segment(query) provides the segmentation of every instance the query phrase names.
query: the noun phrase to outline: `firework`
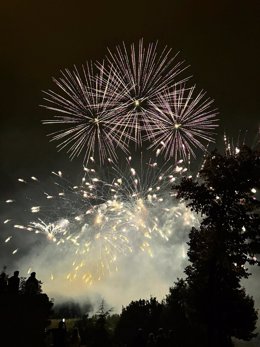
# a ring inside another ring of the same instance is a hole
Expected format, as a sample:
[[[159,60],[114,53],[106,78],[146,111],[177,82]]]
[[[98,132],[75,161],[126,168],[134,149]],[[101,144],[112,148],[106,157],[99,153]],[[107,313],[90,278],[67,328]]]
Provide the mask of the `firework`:
[[[194,149],[199,148],[204,151],[206,148],[203,141],[207,144],[213,141],[213,135],[212,131],[217,127],[216,120],[217,110],[212,108],[213,99],[205,98],[206,93],[202,91],[195,95],[195,87],[187,89],[181,85],[174,88],[163,93],[157,98],[156,102],[150,101],[154,109],[150,118],[153,140],[149,148],[155,149],[157,154],[162,153],[164,154],[165,159],[173,158],[177,160],[181,158],[187,159],[190,155],[195,157]]]
[[[118,149],[128,153],[130,143],[134,143],[135,147],[142,146],[144,141],[149,141],[148,147],[156,150],[158,156],[162,152],[165,158],[186,159],[190,156],[195,156],[195,148],[205,150],[205,142],[213,141],[213,131],[216,126],[217,109],[210,109],[214,100],[204,97],[206,93],[202,91],[195,95],[195,87],[186,88],[184,83],[188,78],[177,80],[184,69],[183,62],[174,63],[176,56],[171,57],[171,50],[165,47],[161,54],[157,54],[157,44],[150,43],[146,48],[141,39],[137,47],[133,43],[129,50],[125,44],[116,47],[114,54],[110,49],[105,61],[101,64],[96,62],[97,74],[92,64],[83,65],[81,75],[76,67],[71,71],[67,69],[60,78],[54,80],[62,94],[50,90],[46,92],[48,105],[43,106],[56,112],[55,119],[42,121],[46,124],[60,124],[66,127],[51,134],[53,140],[60,141],[58,148],[62,149],[67,147],[72,159],[85,151],[84,162],[86,166],[92,156],[102,164],[109,156],[116,162]]]
[[[68,69],[61,73],[61,78],[53,79],[60,92],[48,90],[44,99],[47,104],[42,106],[56,113],[53,119],[44,120],[43,124],[61,124],[63,128],[50,134],[52,141],[59,141],[58,150],[66,148],[72,159],[84,152],[84,163],[87,164],[91,155],[102,164],[109,157],[116,161],[117,155],[116,150],[120,149],[126,153],[130,142],[142,144],[142,133],[150,136],[151,131],[149,119],[150,109],[154,108],[151,102],[164,88],[180,83],[175,79],[183,70],[182,66],[183,62],[174,63],[175,57],[170,56],[171,50],[165,47],[161,54],[157,56],[157,44],[150,44],[145,48],[141,39],[137,49],[132,44],[130,55],[125,45],[121,48],[117,47],[115,55],[110,51],[105,65],[97,62],[98,71],[96,73],[92,63],[88,63],[79,70],[75,67],[72,71]]]
[[[117,158],[116,149],[127,150],[121,133],[116,126],[115,112],[120,112],[121,107],[119,101],[119,85],[111,73],[106,71],[106,78],[104,78],[104,70],[100,67],[98,73],[95,74],[93,64],[82,65],[81,74],[76,67],[71,71],[67,69],[61,73],[61,77],[53,80],[60,90],[60,94],[51,90],[45,93],[47,97],[43,99],[48,103],[44,107],[56,113],[54,119],[44,120],[42,124],[59,124],[66,127],[51,134],[53,140],[61,141],[58,146],[60,150],[67,147],[71,158],[78,156],[81,152],[85,152],[84,158],[84,162],[88,162],[90,157],[94,156],[99,159],[101,163],[108,157]]]
[[[137,144],[142,144],[142,131],[149,136],[151,131],[149,117],[151,108],[152,110],[154,105],[150,103],[162,90],[176,84],[181,83],[175,78],[185,69],[182,62],[175,62],[176,56],[171,56],[171,49],[165,47],[160,55],[157,52],[157,44],[150,43],[146,48],[141,39],[137,47],[133,43],[129,50],[123,42],[122,47],[117,46],[114,54],[110,49],[107,58],[109,69],[106,75],[108,76],[111,69],[121,88],[114,93],[120,93],[119,97],[123,108],[117,116],[117,122],[121,131],[127,139],[133,138]]]
[[[166,242],[171,238],[176,220],[183,217],[183,223],[194,223],[195,217],[186,209],[184,204],[177,204],[172,195],[171,187],[174,181],[184,175],[187,170],[179,161],[175,166],[171,166],[160,169],[155,161],[150,160],[145,164],[135,168],[129,156],[126,160],[126,170],[122,171],[113,165],[111,159],[108,167],[110,180],[105,178],[98,174],[94,167],[84,167],[84,174],[79,185],[74,185],[69,182],[60,171],[52,173],[53,183],[46,188],[39,179],[33,176],[29,179],[19,179],[20,184],[28,185],[32,180],[40,193],[36,193],[36,203],[32,196],[27,200],[26,217],[29,222],[22,223],[12,222],[14,218],[3,221],[10,227],[10,222],[15,228],[40,238],[46,245],[48,251],[52,248],[56,258],[63,262],[70,260],[70,267],[66,276],[68,280],[81,279],[88,284],[100,279],[107,274],[118,270],[118,260],[133,253],[143,252],[152,257],[155,245],[159,242]],[[11,235],[5,241],[9,243],[14,241]],[[15,248],[15,253],[20,250]]]

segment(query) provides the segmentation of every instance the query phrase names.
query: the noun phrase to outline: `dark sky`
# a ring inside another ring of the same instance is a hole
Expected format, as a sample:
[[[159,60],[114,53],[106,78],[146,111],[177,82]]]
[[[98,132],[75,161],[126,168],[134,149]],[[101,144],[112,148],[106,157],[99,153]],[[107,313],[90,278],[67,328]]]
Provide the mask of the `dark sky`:
[[[21,175],[45,173],[62,165],[63,168],[71,165],[66,152],[56,152],[56,143],[50,143],[46,135],[52,130],[40,123],[42,119],[51,118],[47,111],[39,107],[42,102],[42,91],[54,87],[51,78],[59,75],[59,70],[81,64],[88,60],[100,60],[105,56],[107,46],[112,48],[123,41],[127,43],[137,42],[142,36],[146,42],[158,40],[161,46],[168,46],[190,65],[189,73],[194,76],[194,81],[214,99],[220,112],[220,126],[216,140],[222,138],[224,128],[230,136],[237,136],[239,130],[248,130],[248,139],[251,144],[259,126],[259,17],[258,0],[242,1],[210,1],[206,0],[196,1],[187,0],[111,1],[25,1],[14,0],[2,2],[0,10],[1,74],[1,87],[0,168],[1,180],[0,187],[4,198],[8,196],[14,180]],[[74,168],[81,166],[81,160],[74,161]]]

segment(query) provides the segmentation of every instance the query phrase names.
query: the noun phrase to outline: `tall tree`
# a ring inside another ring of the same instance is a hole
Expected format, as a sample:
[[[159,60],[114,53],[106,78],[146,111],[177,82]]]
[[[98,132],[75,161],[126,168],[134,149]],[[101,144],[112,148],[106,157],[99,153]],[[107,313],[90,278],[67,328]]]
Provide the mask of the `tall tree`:
[[[260,230],[259,201],[256,197],[257,190],[260,186],[260,152],[244,146],[239,150],[222,155],[214,151],[209,155],[201,172],[199,181],[184,178],[180,184],[173,187],[177,192],[177,197],[188,201],[188,207],[197,212],[202,214],[202,220],[199,230],[193,228],[190,233],[188,256],[191,264],[185,269],[189,291],[189,318],[197,328],[201,346],[232,346],[231,336],[246,340],[252,339],[257,316],[254,306],[253,299],[247,296],[239,281],[250,276],[246,263],[259,264],[255,254],[260,253]]]
[[[112,310],[112,308],[108,309],[105,308],[105,303],[103,299],[102,300],[98,310],[95,316],[94,317],[94,323],[95,321],[94,328],[94,333],[93,344],[92,342],[93,347],[109,347],[111,344],[111,338],[107,328],[107,319],[109,316]]]

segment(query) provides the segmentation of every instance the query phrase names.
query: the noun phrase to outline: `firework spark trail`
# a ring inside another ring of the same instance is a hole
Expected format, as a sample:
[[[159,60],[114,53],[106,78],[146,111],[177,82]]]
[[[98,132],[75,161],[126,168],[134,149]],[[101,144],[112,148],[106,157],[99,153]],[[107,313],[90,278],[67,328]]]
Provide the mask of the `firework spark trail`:
[[[125,174],[112,164],[110,170],[114,173],[109,181],[98,176],[95,169],[86,167],[80,185],[74,186],[64,178],[62,172],[53,173],[54,177],[55,192],[46,193],[46,189],[41,189],[44,198],[49,201],[45,203],[32,205],[31,198],[29,202],[30,221],[26,224],[14,224],[15,228],[39,235],[44,235],[49,245],[56,247],[58,252],[68,258],[73,259],[70,271],[66,278],[70,280],[81,277],[84,282],[89,284],[105,275],[118,269],[118,258],[133,253],[142,251],[153,257],[152,243],[165,242],[171,237],[176,219],[180,218],[180,213],[185,216],[185,207],[176,203],[171,195],[170,188],[174,180],[184,174],[186,169],[180,166],[181,162],[164,170],[158,168],[156,162],[150,160],[145,167],[143,178],[132,165],[131,157],[127,158],[128,168]],[[20,184],[28,184],[29,180],[19,179]],[[41,187],[41,182],[34,177],[33,181]],[[7,242],[12,241],[10,236]]]
[[[187,89],[183,86],[176,86],[171,90],[166,91],[158,97],[156,102],[150,101],[155,110],[152,114],[150,119],[153,139],[149,148],[155,149],[158,155],[160,152],[164,154],[165,159],[173,158],[177,161],[179,157],[186,159],[191,155],[195,157],[194,148],[199,148],[205,151],[206,147],[201,141],[213,142],[213,136],[212,132],[217,126],[216,121],[217,109],[210,109],[213,102],[210,98],[204,98],[206,93],[201,91],[196,95],[194,95],[195,87]]]
[[[47,105],[42,106],[56,113],[54,119],[44,120],[42,124],[60,124],[68,126],[65,129],[59,130],[51,134],[53,140],[62,141],[57,147],[61,150],[67,147],[72,159],[83,151],[85,151],[84,162],[88,162],[90,157],[94,156],[99,159],[102,164],[107,157],[117,158],[116,149],[118,148],[125,152],[128,150],[119,130],[116,126],[116,120],[114,116],[114,112],[120,112],[122,108],[119,99],[122,88],[118,91],[120,86],[111,73],[106,70],[106,78],[104,78],[104,71],[101,66],[96,74],[93,65],[87,63],[85,67],[83,65],[81,74],[76,67],[71,71],[67,69],[61,73],[61,77],[53,80],[59,89],[61,94],[51,90],[44,92],[47,96],[44,100],[47,101]]]

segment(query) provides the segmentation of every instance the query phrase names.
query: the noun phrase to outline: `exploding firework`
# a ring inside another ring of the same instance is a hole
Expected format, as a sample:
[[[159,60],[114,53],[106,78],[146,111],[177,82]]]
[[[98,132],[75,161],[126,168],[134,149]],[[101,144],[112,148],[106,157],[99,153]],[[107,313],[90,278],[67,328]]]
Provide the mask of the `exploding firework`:
[[[166,159],[173,158],[176,160],[179,158],[187,158],[191,155],[195,157],[194,148],[201,148],[204,152],[206,148],[202,141],[209,143],[213,141],[212,131],[217,127],[216,121],[217,109],[210,109],[213,102],[210,98],[205,98],[206,93],[201,91],[196,95],[194,95],[195,87],[187,89],[181,86],[175,86],[173,90],[165,92],[158,97],[156,102],[150,101],[154,108],[150,120],[153,139],[150,148],[157,150],[157,156],[161,151]]]
[[[127,149],[121,133],[116,125],[115,112],[121,113],[121,105],[119,101],[119,97],[121,89],[111,72],[106,71],[106,78],[104,78],[104,72],[102,68],[95,74],[93,64],[86,64],[86,67],[82,66],[81,74],[76,67],[71,71],[67,69],[61,73],[61,77],[53,80],[59,89],[61,94],[51,90],[45,93],[47,97],[44,100],[49,104],[43,106],[57,113],[54,119],[42,121],[45,124],[62,124],[65,128],[50,134],[53,140],[61,141],[58,147],[60,150],[67,147],[71,158],[77,156],[83,151],[85,152],[84,161],[88,162],[90,157],[94,156],[99,159],[101,163],[108,157],[117,158],[116,149],[122,149],[125,153]]]
[[[111,69],[121,88],[114,93],[120,92],[120,100],[123,108],[117,118],[118,125],[128,140],[132,136],[137,144],[142,144],[142,131],[149,137],[151,131],[149,118],[150,112],[153,108],[152,100],[164,89],[183,82],[183,80],[179,81],[175,78],[185,69],[182,62],[175,62],[176,56],[171,56],[171,49],[164,48],[159,56],[157,52],[157,44],[150,43],[146,48],[141,39],[137,47],[133,43],[129,50],[125,44],[116,47],[115,54],[110,49],[107,58],[109,68],[107,75],[108,77]]]
[[[63,128],[50,134],[52,140],[59,141],[58,147],[60,150],[66,148],[72,159],[85,151],[84,163],[87,164],[91,155],[102,164],[109,157],[116,161],[117,155],[116,150],[120,149],[126,153],[130,142],[141,145],[143,141],[143,134],[149,139],[153,138],[151,123],[151,111],[155,112],[154,104],[158,95],[165,89],[184,81],[177,81],[176,77],[184,70],[182,61],[175,63],[175,56],[171,57],[171,50],[166,47],[159,56],[157,52],[157,44],[149,44],[147,48],[143,45],[144,41],[140,40],[137,49],[133,43],[129,52],[125,45],[117,47],[114,54],[110,51],[104,64],[96,63],[97,73],[92,64],[88,64],[79,71],[76,67],[71,71],[67,69],[61,73],[61,77],[53,80],[60,91],[47,90],[44,100],[48,103],[44,107],[57,113],[53,119],[43,120],[43,124],[60,124]]]
[[[187,170],[180,161],[174,166],[162,169],[158,168],[157,163],[151,160],[142,168],[137,169],[132,165],[130,156],[127,160],[127,170],[121,171],[110,162],[110,169],[109,180],[99,175],[93,167],[84,167],[84,174],[79,185],[75,186],[68,182],[61,171],[52,173],[53,183],[47,190],[34,175],[30,179],[42,193],[40,198],[34,203],[31,197],[27,200],[26,217],[29,221],[25,223],[13,223],[13,227],[41,239],[48,249],[52,248],[55,255],[62,262],[70,260],[70,268],[66,274],[67,280],[82,279],[86,284],[91,284],[108,274],[118,270],[119,259],[134,253],[143,252],[152,257],[154,249],[157,243],[167,243],[175,231],[174,226],[178,218],[183,218],[183,224],[193,225],[196,221],[196,217],[182,204],[177,203],[174,199],[171,189],[173,182],[183,176]],[[19,179],[20,184],[28,185],[29,180]],[[4,240],[9,243],[13,241],[12,235]],[[3,222],[9,225],[13,222],[8,219]],[[9,199],[6,203],[10,204],[15,203]],[[13,254],[19,251],[16,247]]]

